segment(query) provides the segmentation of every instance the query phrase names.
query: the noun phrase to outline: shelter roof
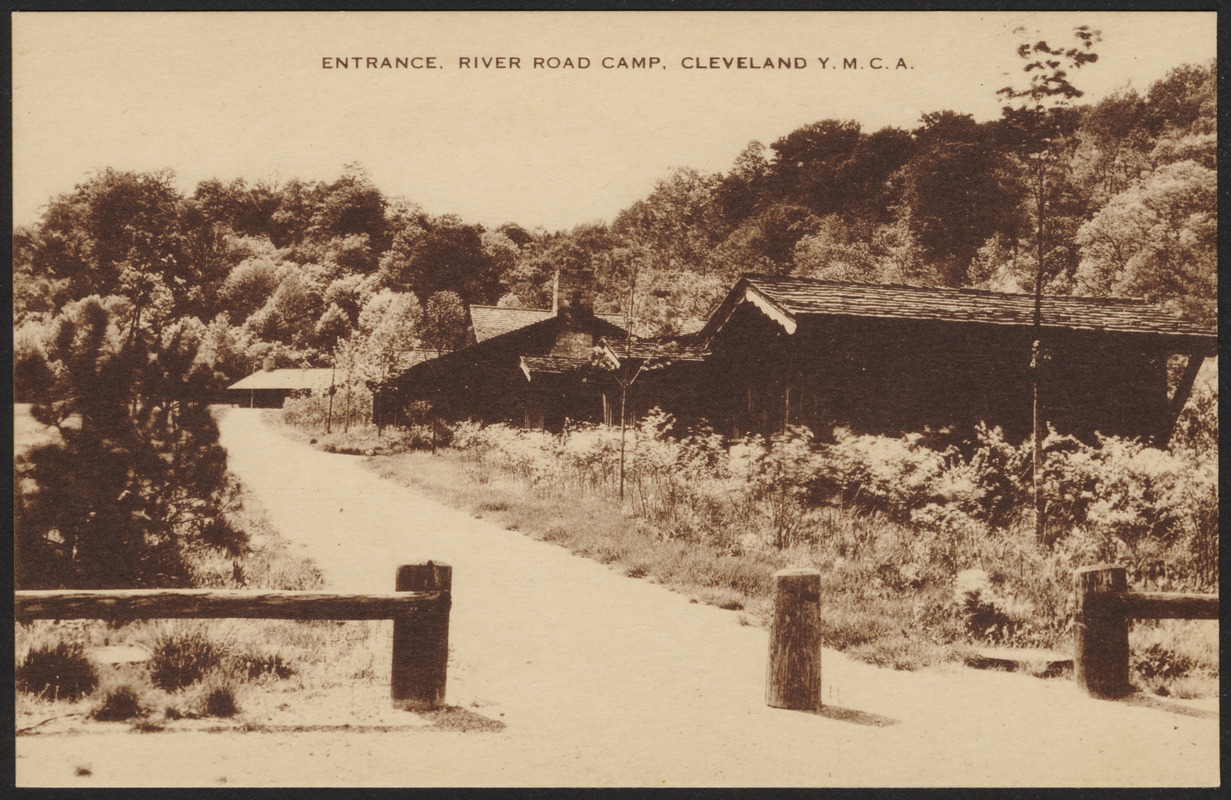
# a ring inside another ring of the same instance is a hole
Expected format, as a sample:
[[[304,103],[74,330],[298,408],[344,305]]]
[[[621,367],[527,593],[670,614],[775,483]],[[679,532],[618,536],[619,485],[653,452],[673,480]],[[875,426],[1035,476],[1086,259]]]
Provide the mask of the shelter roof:
[[[227,388],[234,390],[299,390],[326,389],[330,386],[333,372],[332,368],[284,368],[272,370],[261,370],[246,377]]]

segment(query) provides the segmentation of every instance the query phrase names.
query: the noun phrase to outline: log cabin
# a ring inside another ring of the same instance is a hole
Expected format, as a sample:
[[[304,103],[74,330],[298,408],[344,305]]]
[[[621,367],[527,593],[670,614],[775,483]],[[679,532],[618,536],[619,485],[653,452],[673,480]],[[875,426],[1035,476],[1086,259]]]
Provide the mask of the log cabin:
[[[406,410],[417,403],[430,405],[436,413],[447,418],[560,430],[567,420],[603,422],[602,392],[597,389],[601,374],[590,367],[595,344],[603,337],[620,337],[625,333],[619,316],[594,314],[594,276],[592,271],[565,271],[556,275],[552,310],[471,306],[467,311],[466,346],[416,364],[375,388],[373,412],[377,424],[400,424],[410,417]]]
[[[560,275],[553,312],[472,307],[467,347],[415,366],[377,390],[377,406],[388,416],[413,399],[431,402],[444,416],[558,429],[568,420],[615,423],[624,404],[632,417],[658,406],[687,424],[705,422],[726,435],[773,434],[790,425],[805,425],[824,438],[838,425],[862,433],[896,434],[927,429],[999,426],[1011,441],[1023,441],[1032,431],[1033,295],[980,290],[871,284],[748,274],[738,280],[698,332],[678,337],[645,340],[628,336],[619,318],[594,316],[591,273]],[[1097,433],[1166,442],[1204,359],[1217,356],[1216,333],[1135,299],[1045,295],[1042,302],[1040,400],[1048,425],[1088,441]]]

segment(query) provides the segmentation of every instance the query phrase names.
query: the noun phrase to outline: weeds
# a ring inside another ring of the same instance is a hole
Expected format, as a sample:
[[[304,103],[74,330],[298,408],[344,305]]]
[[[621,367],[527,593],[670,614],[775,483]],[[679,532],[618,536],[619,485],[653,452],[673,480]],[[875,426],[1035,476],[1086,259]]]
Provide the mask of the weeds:
[[[19,690],[53,699],[75,701],[93,692],[98,684],[98,677],[94,667],[85,654],[83,646],[77,642],[58,641],[53,644],[32,647],[15,671],[16,684]]]
[[[267,676],[272,676],[278,679],[285,679],[295,675],[295,670],[291,665],[285,662],[279,653],[246,653],[235,657],[234,662],[234,671],[251,679],[257,679]]]
[[[222,653],[219,647],[201,631],[176,631],[159,637],[155,644],[150,662],[150,676],[153,684],[164,691],[173,692],[200,681],[212,670],[219,666],[222,660]]]

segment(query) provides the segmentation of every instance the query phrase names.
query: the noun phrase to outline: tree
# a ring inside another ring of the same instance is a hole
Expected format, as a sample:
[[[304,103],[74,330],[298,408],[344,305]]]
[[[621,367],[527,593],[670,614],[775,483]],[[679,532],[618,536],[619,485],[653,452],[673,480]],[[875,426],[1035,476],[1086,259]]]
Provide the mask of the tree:
[[[272,251],[247,258],[231,270],[218,293],[218,310],[226,312],[231,318],[241,321],[246,319],[269,300],[280,283],[279,271],[285,266]]]
[[[629,245],[643,248],[652,257],[653,267],[659,269],[702,271],[712,246],[725,237],[727,225],[714,201],[720,178],[716,175],[708,175],[691,168],[676,169],[666,178],[657,182],[651,194],[619,214],[612,226],[612,232]]]
[[[1068,80],[1068,69],[1077,69],[1098,59],[1092,48],[1101,40],[1101,33],[1084,25],[1073,30],[1077,43],[1067,48],[1049,46],[1045,40],[1021,41],[1016,52],[1025,63],[1023,71],[1030,79],[1025,87],[1008,86],[997,91],[1004,99],[1003,116],[1016,141],[1018,155],[1025,172],[1034,211],[1036,229],[1037,267],[1034,289],[1035,297],[1033,324],[1035,329],[1031,366],[1034,399],[1033,426],[1033,473],[1035,508],[1036,538],[1044,540],[1044,503],[1041,492],[1044,426],[1039,399],[1040,370],[1045,357],[1042,340],[1042,290],[1045,273],[1045,235],[1049,204],[1060,181],[1057,175],[1061,141],[1067,116],[1063,112],[1070,102],[1084,94]],[[1016,32],[1024,38],[1030,32],[1020,27]]]
[[[510,237],[498,231],[488,231],[481,234],[482,252],[487,261],[486,269],[489,273],[500,276],[500,283],[504,285],[504,277],[515,268],[520,254],[520,249]]]
[[[850,186],[850,198],[847,206],[839,211],[849,224],[858,223],[869,225],[891,223],[893,216],[893,206],[899,201],[901,189],[898,173],[916,151],[917,144],[912,134],[899,128],[887,127],[861,138],[843,168],[841,178]]]
[[[372,384],[383,382],[394,375],[408,353],[417,348],[424,333],[424,310],[414,295],[409,293],[397,293],[386,289],[373,295],[360,314],[358,331],[361,338],[360,360],[363,377]]]
[[[429,298],[423,313],[421,338],[424,345],[440,353],[452,351],[463,346],[466,334],[465,326],[466,314],[461,298],[455,292],[441,291]]]
[[[794,255],[795,268],[798,274],[825,279],[851,281],[868,281],[877,279],[878,263],[870,245],[855,238],[849,228],[837,214],[824,217],[817,226],[817,232],[801,238],[796,245]]]
[[[386,202],[381,192],[373,183],[363,166],[354,162],[345,165],[342,177],[321,189],[319,198],[306,231],[306,235],[319,241],[356,236],[366,237],[378,251],[384,247],[386,229],[385,224]]]
[[[1149,167],[1148,155],[1154,139],[1148,132],[1144,123],[1148,107],[1145,100],[1132,88],[1126,87],[1105,98],[1086,112],[1076,136],[1077,141],[1072,164],[1072,180],[1087,196],[1092,207],[1099,208],[1113,196],[1127,188],[1128,184]]]
[[[404,288],[413,291],[422,301],[441,291],[453,292],[468,302],[481,303],[493,302],[499,295],[499,276],[484,253],[480,227],[461,224],[460,220],[446,217],[438,220],[423,236],[416,239],[411,247],[400,282],[395,288]]]
[[[306,270],[289,264],[280,270],[280,280],[277,288],[262,307],[248,318],[246,325],[255,333],[265,340],[300,347],[308,346],[314,333],[315,324],[322,314],[323,289]]]
[[[780,203],[803,206],[818,216],[841,212],[851,201],[853,192],[847,168],[862,138],[859,122],[830,120],[816,122],[798,129],[773,143],[771,147],[775,155],[768,178]]]
[[[105,295],[122,294],[128,298],[138,319],[155,304],[183,305],[193,290],[202,283],[201,264],[190,256],[190,235],[183,223],[184,201],[172,184],[174,175],[169,170],[150,173],[121,172],[107,167],[76,187],[73,192],[53,199],[29,242],[29,274],[65,281],[65,299],[80,299],[93,294]]]
[[[771,206],[759,215],[756,220],[760,231],[759,245],[762,253],[771,266],[772,273],[782,275],[790,274],[795,269],[794,254],[796,245],[801,239],[815,232],[820,220],[805,207],[778,203]]]
[[[714,191],[714,202],[729,226],[737,225],[752,215],[765,188],[765,182],[769,169],[769,163],[765,153],[765,147],[760,141],[751,141],[736,159],[730,171],[723,177]]]
[[[523,252],[513,268],[505,272],[502,281],[508,292],[517,298],[516,306],[520,307],[545,309],[551,307],[554,275],[559,270],[574,270],[588,268],[591,264],[590,255],[573,236],[563,236],[544,246],[537,252]],[[596,281],[601,287],[606,276],[596,276]],[[600,289],[600,297],[604,294]]]
[[[222,513],[235,495],[226,478],[226,453],[217,443],[217,432],[203,400],[214,370],[199,356],[204,325],[194,319],[169,324],[156,336],[139,327],[126,299],[90,297],[67,305],[48,329],[39,349],[45,363],[34,372],[32,416],[59,429],[61,442],[35,448],[18,458],[15,521],[15,576],[20,588],[183,586],[191,579],[183,556],[188,549],[201,546],[225,547],[235,553],[243,538],[228,527]]]
[[[1078,274],[1082,293],[1140,296],[1152,302],[1170,304],[1186,317],[1211,325],[1216,322],[1215,303],[1217,295],[1217,179],[1214,171],[1188,160],[1165,166],[1141,178],[1115,197],[1081,228],[1077,236],[1082,261]]]
[[[1003,155],[987,134],[970,116],[945,111],[923,115],[923,125],[916,130],[917,142],[914,156],[894,176],[895,183],[901,186],[901,203],[898,207],[898,218],[908,223],[913,239],[943,285],[962,286],[969,282],[968,268],[978,249],[988,238],[1001,231],[1015,233],[1017,192],[1007,177]]]

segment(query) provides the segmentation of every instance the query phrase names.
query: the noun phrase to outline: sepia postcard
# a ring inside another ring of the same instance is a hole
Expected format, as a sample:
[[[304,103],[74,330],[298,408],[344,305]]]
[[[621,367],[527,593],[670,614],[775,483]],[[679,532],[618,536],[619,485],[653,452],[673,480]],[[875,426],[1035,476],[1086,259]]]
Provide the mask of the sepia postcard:
[[[14,376],[15,781],[19,787],[1218,787],[1220,779],[1215,12],[931,11],[33,12],[11,14]]]

